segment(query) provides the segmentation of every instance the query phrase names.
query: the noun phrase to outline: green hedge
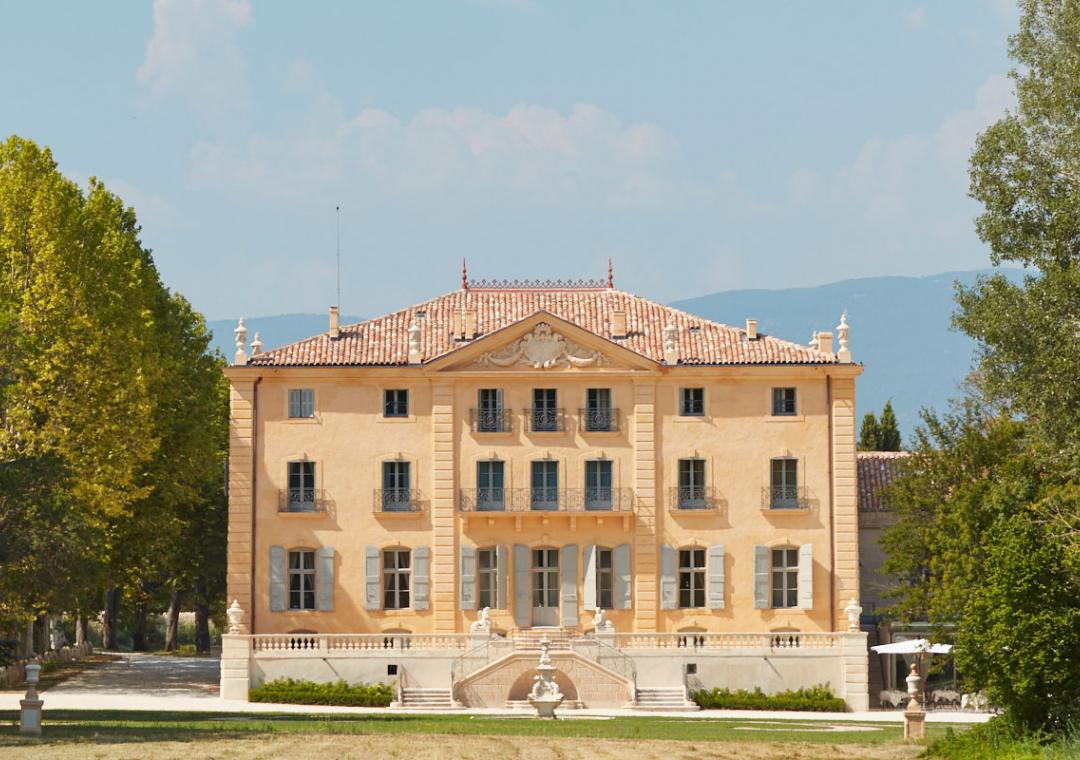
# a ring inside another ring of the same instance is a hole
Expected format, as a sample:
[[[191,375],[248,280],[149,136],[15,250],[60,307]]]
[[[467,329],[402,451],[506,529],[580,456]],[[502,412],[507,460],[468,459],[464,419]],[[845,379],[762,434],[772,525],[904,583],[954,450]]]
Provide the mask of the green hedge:
[[[249,700],[253,702],[264,702],[290,704],[333,705],[352,706],[385,707],[391,703],[394,693],[390,685],[380,683],[350,685],[343,680],[332,683],[324,683],[286,678],[282,678],[267,682],[260,686],[249,690]]]
[[[827,712],[842,712],[847,709],[844,700],[835,696],[827,683],[808,688],[793,690],[767,695],[758,688],[753,691],[721,689],[701,690],[693,694],[694,701],[703,709],[776,710]]]

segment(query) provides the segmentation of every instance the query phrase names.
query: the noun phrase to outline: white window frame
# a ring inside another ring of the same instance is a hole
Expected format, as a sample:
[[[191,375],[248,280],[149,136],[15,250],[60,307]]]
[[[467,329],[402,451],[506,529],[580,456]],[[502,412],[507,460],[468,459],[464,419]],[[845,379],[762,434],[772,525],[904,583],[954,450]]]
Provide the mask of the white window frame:
[[[499,608],[498,589],[498,550],[496,546],[477,548],[476,562],[477,588],[477,609],[488,607],[495,609]]]
[[[315,611],[317,602],[316,595],[317,577],[316,550],[304,547],[287,550],[288,611]],[[294,605],[294,594],[298,595],[298,603]],[[293,588],[295,578],[297,582],[297,589]],[[310,559],[310,567],[307,566],[306,559]],[[295,557],[297,567],[293,567]]]
[[[411,582],[412,562],[411,549],[399,547],[384,548],[381,556],[382,576],[383,609],[390,610],[409,609],[411,604],[412,586]],[[388,566],[388,561],[391,555],[394,559],[392,567]],[[405,557],[405,567],[401,567],[401,557]]]
[[[383,393],[383,417],[389,419],[397,419],[408,418],[410,415],[410,396],[408,388],[386,388]],[[404,412],[396,411],[393,413],[389,413],[392,403],[396,410],[402,402],[402,395],[404,399]],[[393,394],[393,401],[391,401],[391,394]]]
[[[678,598],[678,609],[705,609],[707,605],[707,590],[706,586],[707,574],[707,553],[704,547],[688,546],[678,548],[677,590]],[[685,590],[689,595],[689,604],[683,604],[683,594]],[[688,588],[684,589],[683,584],[684,575],[689,581]],[[700,605],[694,602],[700,594]],[[700,556],[700,564],[696,563]]]
[[[702,386],[688,386],[679,389],[678,402],[678,416],[683,417],[701,417],[705,416],[705,388]],[[700,411],[688,411],[688,401],[694,401],[689,398],[688,394],[695,391],[700,392]]]
[[[772,387],[772,404],[771,415],[775,417],[793,417],[798,416],[798,395],[797,388],[792,386]],[[790,410],[787,408],[790,401]],[[787,397],[790,391],[790,399]]]
[[[786,546],[770,549],[770,607],[774,609],[790,609],[799,607],[798,588],[799,560],[799,548]],[[777,605],[778,595],[781,603]],[[778,557],[781,563],[777,565]]]

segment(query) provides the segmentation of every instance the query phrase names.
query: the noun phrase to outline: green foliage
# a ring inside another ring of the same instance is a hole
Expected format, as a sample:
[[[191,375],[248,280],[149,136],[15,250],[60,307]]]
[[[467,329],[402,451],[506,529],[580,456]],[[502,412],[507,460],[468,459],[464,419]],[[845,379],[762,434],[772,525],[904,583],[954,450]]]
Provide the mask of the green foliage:
[[[325,683],[287,678],[272,680],[258,687],[249,690],[249,700],[253,702],[267,702],[287,704],[338,705],[352,706],[387,707],[393,699],[394,693],[390,685],[380,683],[350,685],[343,680],[332,683]]]
[[[901,451],[901,436],[895,414],[891,404],[891,400],[887,400],[884,406],[878,427],[878,451]]]
[[[834,695],[832,689],[826,684],[820,684],[812,687],[786,691],[767,695],[757,688],[753,691],[715,688],[710,690],[699,690],[693,694],[693,699],[697,705],[704,709],[779,710],[824,712],[842,712],[847,709],[844,700]]]
[[[865,451],[875,451],[879,450],[880,431],[877,419],[874,413],[870,412],[863,417],[860,429],[858,444],[858,449]]]
[[[931,742],[923,756],[943,760],[1047,760],[1063,760],[1080,756],[1080,733],[1072,731],[1062,736],[1026,736],[1018,732],[1000,717],[958,732],[951,728],[942,736]]]

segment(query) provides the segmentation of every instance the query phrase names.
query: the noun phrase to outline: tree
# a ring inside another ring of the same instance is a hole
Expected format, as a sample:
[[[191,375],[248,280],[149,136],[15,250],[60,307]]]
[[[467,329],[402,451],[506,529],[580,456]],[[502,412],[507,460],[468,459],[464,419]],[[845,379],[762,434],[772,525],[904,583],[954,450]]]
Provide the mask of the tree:
[[[861,425],[858,443],[858,449],[865,451],[875,451],[879,450],[880,431],[877,419],[874,413],[870,412],[864,415]]]
[[[887,400],[883,409],[878,427],[878,434],[877,443],[879,451],[901,451],[901,437],[896,417],[891,404],[891,400]]]

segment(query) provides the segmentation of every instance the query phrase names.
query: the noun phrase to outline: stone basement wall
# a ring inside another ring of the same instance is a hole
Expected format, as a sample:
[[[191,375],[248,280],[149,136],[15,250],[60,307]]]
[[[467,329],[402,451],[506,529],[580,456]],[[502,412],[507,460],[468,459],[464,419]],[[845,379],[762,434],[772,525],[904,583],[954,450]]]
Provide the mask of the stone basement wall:
[[[43,664],[47,662],[68,662],[80,659],[92,653],[92,646],[88,641],[82,644],[66,646],[58,650],[49,651],[45,655],[18,661],[14,664],[0,669],[0,688],[12,689],[25,682],[25,667],[28,663],[35,662]]]

